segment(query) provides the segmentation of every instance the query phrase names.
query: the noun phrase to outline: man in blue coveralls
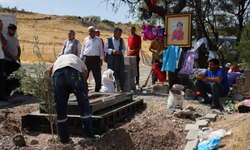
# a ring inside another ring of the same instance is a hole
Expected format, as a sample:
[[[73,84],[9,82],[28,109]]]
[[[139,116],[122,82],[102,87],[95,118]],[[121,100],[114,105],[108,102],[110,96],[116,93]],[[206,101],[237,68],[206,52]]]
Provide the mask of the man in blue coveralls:
[[[219,67],[219,63],[218,59],[210,59],[209,62],[209,69],[202,75],[196,75],[196,79],[197,79],[194,84],[197,89],[200,93],[202,97],[202,98],[199,102],[203,104],[208,104],[212,103],[211,107],[209,108],[214,109],[218,109],[220,108],[219,97],[226,97],[230,90],[229,85],[229,81],[226,73],[225,70]],[[208,97],[207,93],[209,93],[213,95],[213,97],[212,99]]]
[[[74,93],[77,99],[80,111],[80,116],[82,123],[83,131],[83,135],[85,139],[89,138],[93,139],[97,138],[92,131],[92,114],[89,103],[88,94],[88,86],[86,81],[87,79],[87,69],[84,63],[80,58],[73,54],[68,54],[66,55],[62,55],[58,57],[54,64],[49,67],[46,71],[49,71],[53,78],[52,87],[53,96],[56,104],[57,118],[57,123],[59,135],[59,138],[62,143],[66,143],[70,142],[69,139],[69,133],[67,113],[67,106],[70,93]]]

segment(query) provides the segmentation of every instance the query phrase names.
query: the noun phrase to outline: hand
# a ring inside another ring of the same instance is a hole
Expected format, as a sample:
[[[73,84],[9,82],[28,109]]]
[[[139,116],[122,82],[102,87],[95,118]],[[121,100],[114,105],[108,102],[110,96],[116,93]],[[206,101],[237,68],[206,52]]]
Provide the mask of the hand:
[[[206,80],[206,76],[204,75],[196,75],[196,79],[199,80]]]
[[[103,62],[104,61],[100,60],[100,66],[104,65],[103,64]]]
[[[115,55],[118,53],[114,50],[112,50],[112,53]]]
[[[86,69],[83,73],[84,77],[84,79],[87,83],[87,74],[88,74]]]
[[[135,53],[134,50],[130,50],[129,52],[131,55]]]
[[[123,54],[121,50],[120,52],[119,50],[118,55],[122,55]]]

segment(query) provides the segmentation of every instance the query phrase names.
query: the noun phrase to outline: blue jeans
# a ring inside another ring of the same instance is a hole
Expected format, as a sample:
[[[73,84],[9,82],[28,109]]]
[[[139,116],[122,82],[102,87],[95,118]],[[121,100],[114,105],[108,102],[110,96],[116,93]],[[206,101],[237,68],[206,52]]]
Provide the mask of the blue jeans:
[[[88,97],[88,86],[84,78],[83,74],[76,70],[70,67],[66,67],[61,69],[56,70],[54,74],[53,75],[52,90],[54,99],[56,104],[57,118],[58,129],[60,141],[63,143],[65,143],[69,142],[69,131],[68,127],[67,110],[67,106],[70,93],[74,93],[77,99],[80,112],[81,120],[82,120],[83,134],[85,136],[91,137],[93,136],[92,129],[92,113],[90,109]]]
[[[151,73],[152,79],[152,84],[156,84],[154,83],[158,80],[157,79],[154,74],[152,70],[152,75]],[[154,64],[152,63],[160,63],[158,59],[157,58],[155,62],[154,61],[154,59],[153,57],[151,62],[152,66]]]
[[[217,106],[221,105],[220,104],[219,101],[219,97],[223,97],[227,96],[228,92],[222,85],[216,82],[213,82],[210,84],[204,81],[200,80],[196,80],[194,83],[195,86],[200,93],[202,97],[206,100],[210,99],[209,98],[207,94],[208,93],[213,95],[213,104]]]

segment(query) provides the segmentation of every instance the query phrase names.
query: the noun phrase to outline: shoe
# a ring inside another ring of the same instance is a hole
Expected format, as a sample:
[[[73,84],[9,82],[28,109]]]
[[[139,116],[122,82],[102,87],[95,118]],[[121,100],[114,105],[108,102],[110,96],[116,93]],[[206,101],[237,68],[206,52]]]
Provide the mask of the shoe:
[[[212,102],[212,100],[210,99],[207,100],[202,98],[203,99],[199,100],[199,103],[204,104],[211,104]]]
[[[138,84],[136,84],[136,88],[137,90],[140,89],[140,85]]]
[[[0,99],[0,101],[5,101],[6,102],[10,100],[6,98],[7,97],[1,96]]]
[[[220,109],[221,108],[220,105],[216,105],[212,104],[210,107],[210,109]]]

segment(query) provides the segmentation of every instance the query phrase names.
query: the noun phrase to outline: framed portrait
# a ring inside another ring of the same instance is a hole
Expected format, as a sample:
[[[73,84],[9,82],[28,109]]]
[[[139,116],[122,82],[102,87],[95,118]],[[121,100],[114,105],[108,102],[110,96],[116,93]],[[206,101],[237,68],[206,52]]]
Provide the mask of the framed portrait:
[[[165,47],[167,47],[170,45],[175,45],[181,47],[191,47],[191,13],[186,13],[188,14],[179,14],[165,15],[165,31],[167,34],[167,35],[165,39]]]

